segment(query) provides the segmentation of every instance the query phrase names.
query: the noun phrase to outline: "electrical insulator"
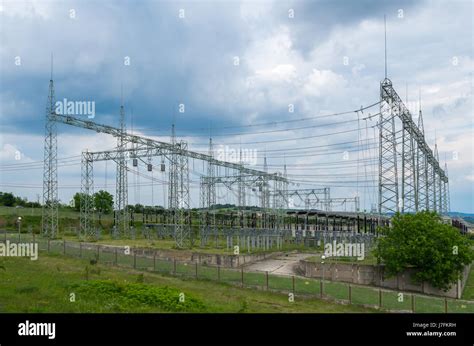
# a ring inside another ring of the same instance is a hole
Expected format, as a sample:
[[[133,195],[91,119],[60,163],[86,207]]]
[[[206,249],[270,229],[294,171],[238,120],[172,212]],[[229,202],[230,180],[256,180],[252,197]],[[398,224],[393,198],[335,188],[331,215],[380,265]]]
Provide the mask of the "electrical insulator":
[[[138,165],[138,161],[135,157],[133,160],[133,167],[137,167]]]
[[[147,167],[147,169],[150,173],[152,170],[152,164],[148,164]]]
[[[165,165],[163,162],[161,165],[161,172],[165,172]]]

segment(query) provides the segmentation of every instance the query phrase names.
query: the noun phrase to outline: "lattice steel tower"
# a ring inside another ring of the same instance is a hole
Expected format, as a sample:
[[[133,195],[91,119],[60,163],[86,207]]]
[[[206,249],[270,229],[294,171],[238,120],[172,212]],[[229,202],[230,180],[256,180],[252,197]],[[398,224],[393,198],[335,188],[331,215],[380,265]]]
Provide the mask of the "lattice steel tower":
[[[380,106],[379,131],[379,213],[383,214],[389,212],[399,212],[399,206],[398,181],[397,158],[397,148],[395,126],[395,117],[392,110],[397,106],[393,104],[394,92],[391,81],[386,77],[381,83],[380,92],[381,101]]]
[[[54,107],[55,101],[55,97],[53,77],[53,61],[51,58],[51,78],[49,84],[49,88],[48,99],[46,109],[45,139],[44,144],[44,161],[43,184],[42,228],[42,235],[53,239],[58,231],[58,188],[57,165],[57,125],[55,119],[55,112]]]
[[[129,222],[129,214],[127,209],[128,203],[128,193],[127,170],[127,160],[125,152],[127,145],[125,138],[126,137],[125,114],[123,103],[123,96],[120,109],[120,135],[117,139],[117,148],[118,152],[117,163],[116,186],[115,216],[115,222],[116,230],[119,236],[128,236],[130,227]]]

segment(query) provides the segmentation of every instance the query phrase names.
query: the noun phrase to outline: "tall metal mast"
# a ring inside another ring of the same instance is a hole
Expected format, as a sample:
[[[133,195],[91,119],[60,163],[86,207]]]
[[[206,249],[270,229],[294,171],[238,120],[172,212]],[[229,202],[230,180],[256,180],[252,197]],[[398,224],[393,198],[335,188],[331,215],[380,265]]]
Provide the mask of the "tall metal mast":
[[[58,206],[59,202],[58,197],[57,155],[57,124],[55,120],[55,95],[53,77],[53,55],[51,55],[51,73],[46,111],[44,150],[43,192],[42,221],[42,235],[53,239],[57,235],[58,229]]]

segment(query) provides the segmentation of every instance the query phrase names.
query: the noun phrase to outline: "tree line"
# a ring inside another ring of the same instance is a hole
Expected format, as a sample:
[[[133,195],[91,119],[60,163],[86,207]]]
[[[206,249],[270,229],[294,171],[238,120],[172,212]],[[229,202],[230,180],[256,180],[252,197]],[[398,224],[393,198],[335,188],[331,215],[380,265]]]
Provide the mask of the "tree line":
[[[15,207],[13,206],[28,207],[41,207],[41,205],[39,202],[35,202],[29,201],[25,198],[20,197],[8,192],[0,192],[0,206]]]

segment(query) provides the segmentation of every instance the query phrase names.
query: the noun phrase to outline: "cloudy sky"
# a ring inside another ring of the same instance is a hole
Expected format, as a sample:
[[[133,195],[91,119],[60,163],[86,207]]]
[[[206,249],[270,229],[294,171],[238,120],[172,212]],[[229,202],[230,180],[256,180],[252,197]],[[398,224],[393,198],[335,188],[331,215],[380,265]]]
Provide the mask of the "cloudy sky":
[[[281,171],[284,163],[288,165],[288,175],[295,183],[290,189],[331,186],[332,197],[361,197],[362,209],[369,209],[376,202],[377,166],[376,139],[377,105],[358,113],[354,110],[379,102],[380,81],[384,78],[384,14],[387,19],[388,76],[417,121],[420,95],[426,138],[431,147],[437,142],[441,164],[448,164],[452,211],[474,212],[474,160],[472,86],[473,56],[473,1],[89,1],[4,1],[0,1],[0,112],[1,122],[0,159],[2,163],[0,189],[35,200],[42,192],[42,170],[44,123],[52,53],[54,57],[54,81],[56,99],[95,102],[95,122],[117,126],[122,88],[128,131],[168,141],[174,122],[178,138],[188,141],[190,149],[205,152],[211,134],[216,148],[229,152],[242,148],[256,154],[257,162],[250,162],[254,168],[262,169],[265,155],[270,172]],[[115,139],[85,130],[58,125],[60,199],[66,204],[80,186],[80,153],[86,149],[94,151],[114,149]],[[142,166],[138,168],[141,176],[130,174],[129,203],[163,204],[166,199],[166,175],[153,171],[153,182],[143,175],[151,176]],[[98,163],[95,168],[95,186],[114,192],[115,169],[112,163]],[[198,206],[199,175],[203,172],[202,162],[191,162],[192,206]],[[234,191],[221,190],[218,194],[220,203],[235,199]]]

